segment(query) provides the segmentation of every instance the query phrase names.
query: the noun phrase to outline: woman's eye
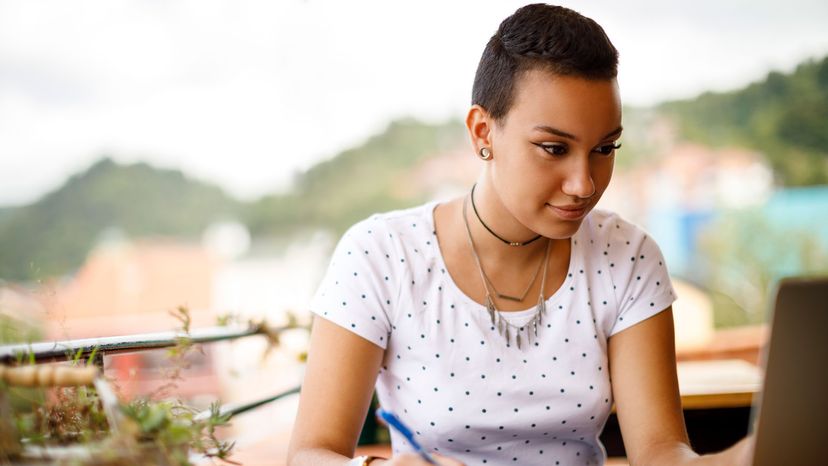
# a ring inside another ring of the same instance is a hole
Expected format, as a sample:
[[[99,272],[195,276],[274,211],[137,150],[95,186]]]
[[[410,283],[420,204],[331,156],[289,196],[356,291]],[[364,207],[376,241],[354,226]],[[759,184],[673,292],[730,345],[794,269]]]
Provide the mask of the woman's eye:
[[[595,149],[595,151],[603,155],[611,155],[613,152],[621,147],[621,143],[614,143],[612,144],[608,144],[600,146],[599,147]]]
[[[565,155],[567,152],[567,146],[559,144],[539,144],[537,145],[547,152],[553,155],[558,156]]]

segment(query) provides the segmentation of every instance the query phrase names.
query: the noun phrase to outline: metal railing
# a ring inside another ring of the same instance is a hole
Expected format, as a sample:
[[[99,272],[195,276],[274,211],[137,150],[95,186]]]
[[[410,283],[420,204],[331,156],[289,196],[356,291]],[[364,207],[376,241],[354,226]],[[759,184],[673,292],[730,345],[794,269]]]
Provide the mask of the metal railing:
[[[90,360],[102,370],[104,369],[104,356],[109,355],[175,347],[183,338],[192,343],[208,343],[231,340],[258,335],[265,336],[277,334],[292,327],[281,327],[267,328],[263,325],[250,325],[245,327],[207,327],[184,332],[163,332],[92,338],[21,344],[15,344],[0,346],[0,364],[12,365],[17,364],[69,361],[77,359]],[[301,387],[297,386],[283,392],[250,402],[224,405],[220,408],[222,414],[237,415],[299,392]],[[209,416],[209,409],[198,414],[198,416]]]

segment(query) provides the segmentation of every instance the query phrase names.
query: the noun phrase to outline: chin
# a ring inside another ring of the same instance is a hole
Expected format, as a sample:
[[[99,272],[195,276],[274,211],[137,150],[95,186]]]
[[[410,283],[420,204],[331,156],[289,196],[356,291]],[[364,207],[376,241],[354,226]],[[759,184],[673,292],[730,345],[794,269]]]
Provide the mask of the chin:
[[[542,227],[538,231],[542,236],[552,239],[563,239],[572,238],[579,229],[582,223],[583,219],[576,220],[563,222],[561,221],[549,222],[548,220],[544,222]]]

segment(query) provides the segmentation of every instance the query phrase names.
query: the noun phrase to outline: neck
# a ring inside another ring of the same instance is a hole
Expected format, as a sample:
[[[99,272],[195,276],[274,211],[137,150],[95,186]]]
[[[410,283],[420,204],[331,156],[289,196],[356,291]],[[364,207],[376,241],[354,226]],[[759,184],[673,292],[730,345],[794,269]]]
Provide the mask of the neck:
[[[519,265],[527,261],[535,260],[539,254],[543,254],[546,242],[543,238],[518,246],[508,244],[503,241],[524,243],[536,238],[538,234],[530,230],[513,217],[505,207],[500,197],[483,182],[477,184],[474,190],[474,207],[471,202],[470,195],[466,215],[477,250],[488,259],[498,262],[506,261],[511,264]],[[477,215],[473,212],[476,205]]]

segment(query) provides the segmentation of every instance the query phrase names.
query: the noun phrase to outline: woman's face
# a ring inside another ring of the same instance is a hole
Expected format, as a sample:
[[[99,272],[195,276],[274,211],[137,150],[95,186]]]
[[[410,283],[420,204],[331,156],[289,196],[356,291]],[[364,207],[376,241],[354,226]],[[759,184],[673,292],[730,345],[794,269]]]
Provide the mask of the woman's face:
[[[621,133],[621,104],[616,80],[589,80],[575,77],[557,76],[545,71],[534,70],[526,73],[518,80],[514,104],[500,125],[492,122],[489,142],[494,158],[488,162],[485,174],[489,186],[498,196],[503,205],[519,223],[536,233],[552,238],[568,238],[576,232],[582,220],[600,199],[611,178],[617,141]]]

